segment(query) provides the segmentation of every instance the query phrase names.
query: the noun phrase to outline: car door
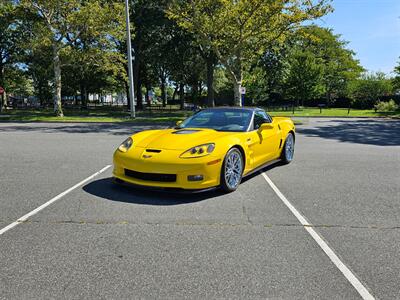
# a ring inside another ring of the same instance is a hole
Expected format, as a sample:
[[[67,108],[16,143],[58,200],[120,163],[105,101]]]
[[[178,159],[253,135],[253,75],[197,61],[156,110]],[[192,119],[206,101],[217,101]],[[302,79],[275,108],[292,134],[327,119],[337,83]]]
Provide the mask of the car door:
[[[267,162],[268,161],[276,158],[279,148],[279,144],[281,137],[281,131],[279,127],[265,112],[261,110],[256,110],[254,116],[253,125],[253,129],[251,137],[252,141],[252,147],[254,160],[253,160],[255,168]],[[260,129],[261,125],[265,123],[270,124],[270,128]]]

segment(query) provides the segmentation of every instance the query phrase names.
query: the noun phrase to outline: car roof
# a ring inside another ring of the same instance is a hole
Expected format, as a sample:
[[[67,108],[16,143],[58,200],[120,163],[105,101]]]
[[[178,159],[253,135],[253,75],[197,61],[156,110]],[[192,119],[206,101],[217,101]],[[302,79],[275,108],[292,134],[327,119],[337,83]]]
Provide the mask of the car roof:
[[[255,107],[245,107],[223,106],[219,106],[221,107],[206,108],[202,110],[206,110],[208,111],[217,110],[241,110],[250,111],[252,112],[258,110],[262,110],[262,109]]]

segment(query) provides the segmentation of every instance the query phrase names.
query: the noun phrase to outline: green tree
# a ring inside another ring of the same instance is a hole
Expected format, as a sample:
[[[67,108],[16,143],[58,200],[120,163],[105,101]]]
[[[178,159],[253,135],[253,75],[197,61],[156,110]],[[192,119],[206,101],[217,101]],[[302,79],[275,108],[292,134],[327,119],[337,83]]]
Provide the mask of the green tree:
[[[97,43],[101,45],[104,40],[108,38],[107,31],[104,31],[104,22],[110,20],[104,17],[110,17],[113,22],[123,15],[119,11],[123,12],[122,7],[107,1],[86,0],[88,1],[76,0],[21,0],[21,4],[27,12],[33,14],[39,21],[43,25],[40,29],[46,28],[46,31],[42,30],[36,31],[36,43],[47,44],[51,46],[54,78],[53,82],[54,92],[54,110],[57,116],[63,116],[62,106],[61,101],[62,75],[61,71],[62,65],[61,57],[66,48],[72,46],[85,47],[83,41],[90,39],[91,44]],[[121,23],[119,20],[115,23]],[[114,10],[110,8],[117,8]]]
[[[21,81],[24,76],[15,64],[19,61],[23,51],[23,47],[22,46],[24,41],[27,37],[25,31],[22,25],[18,20],[20,16],[18,9],[14,2],[10,0],[2,0],[0,3],[0,86],[4,88],[7,91],[13,91],[13,87],[18,86],[15,84],[17,80],[21,84],[26,81]],[[0,98],[0,112],[5,102],[3,103]],[[4,94],[2,98],[6,98]]]
[[[359,77],[364,70],[360,65],[359,61],[354,58],[355,53],[351,50],[347,49],[348,42],[341,39],[341,35],[335,35],[331,29],[323,28],[314,25],[302,28],[298,33],[297,47],[309,51],[321,62],[323,70],[322,82],[326,99],[328,106],[338,97],[346,95],[347,86],[349,82]]]
[[[398,90],[400,90],[400,61],[397,66],[394,69],[395,77],[393,79],[393,87]]]
[[[203,83],[206,71],[205,61],[203,60],[207,59],[207,54],[203,55],[204,54],[198,46],[194,42],[191,35],[179,28],[177,28],[170,42],[171,47],[169,52],[163,54],[168,57],[167,61],[169,62],[168,67],[170,71],[170,79],[176,83],[176,87],[179,91],[180,105],[181,109],[184,109],[184,96],[185,86],[190,86],[191,92],[191,97],[193,101],[199,100],[201,93],[201,89],[200,87]],[[214,106],[212,102],[210,106]]]
[[[173,0],[167,12],[168,16],[190,32],[194,34],[199,43],[212,49],[220,62],[224,65],[234,85],[235,105],[241,105],[239,90],[242,84],[243,74],[258,57],[275,41],[284,39],[288,33],[303,22],[323,16],[331,9],[326,0],[311,1],[293,0],[245,0],[239,1],[217,0]]]
[[[54,88],[54,111],[57,116],[63,116],[61,100],[61,89],[62,85],[61,76],[61,67],[60,52],[66,45],[65,40],[68,34],[72,32],[69,28],[69,18],[74,12],[75,8],[80,6],[77,0],[70,1],[46,0],[21,0],[21,4],[27,11],[27,12],[32,14],[44,25],[36,33],[36,42],[39,43],[50,44],[52,49],[52,55],[54,78],[53,84]],[[42,29],[44,28],[48,29],[45,31]]]
[[[135,29],[135,38],[133,39],[134,57],[133,65],[135,89],[138,102],[138,108],[142,108],[142,85],[146,86],[146,98],[148,98],[148,91],[151,90],[151,86],[158,83],[160,87],[162,102],[165,107],[167,98],[168,79],[171,73],[169,66],[171,60],[176,61],[171,52],[176,52],[175,47],[172,42],[177,34],[177,26],[165,16],[165,10],[170,0],[134,0],[132,7],[132,19]]]
[[[283,89],[285,80],[289,66],[288,59],[288,54],[291,48],[290,43],[284,43],[280,44],[277,44],[267,50],[245,75],[244,82],[248,89],[249,90],[248,95],[253,102],[261,103],[263,106],[276,100],[281,100],[283,96]]]
[[[78,38],[67,36],[67,40],[69,45],[69,61],[65,62],[65,65],[70,65],[75,77],[79,82],[79,87],[82,105],[85,109],[87,105],[88,96],[89,92],[98,92],[102,82],[104,85],[110,78],[126,71],[118,61],[126,64],[125,57],[125,53],[121,53],[115,50],[114,39],[123,40],[125,35],[124,26],[124,10],[122,3],[106,2],[102,3],[96,0],[90,0],[85,3],[78,12],[73,15],[73,20],[71,17],[70,26],[79,34]]]
[[[53,93],[51,87],[53,79],[52,60],[51,61],[52,50],[50,46],[48,45],[36,43],[29,43],[23,59],[27,67],[27,72],[32,79],[34,88],[34,94],[39,100],[42,106],[50,104]]]
[[[171,58],[169,54],[172,49],[171,41],[174,35],[174,24],[165,15],[165,9],[168,3],[168,0],[134,0],[132,3],[132,21],[135,28],[135,37],[133,38],[134,60],[133,64],[135,91],[139,110],[142,106],[142,85],[146,86],[147,90],[152,89],[149,85],[159,81],[163,105],[166,105],[168,79],[170,72],[168,65]]]
[[[314,99],[319,97],[324,93],[323,78],[323,68],[321,59],[315,57],[313,53],[309,51],[299,51],[292,54],[289,61],[289,69],[285,84],[286,96],[296,102],[296,105],[299,105],[299,100],[301,100],[301,105],[304,105],[304,100]]]
[[[288,95],[293,99],[301,99],[301,104],[304,105],[304,101],[325,97],[328,106],[332,104],[336,98],[347,96],[348,86],[349,83],[359,77],[363,69],[354,57],[354,52],[346,48],[348,43],[342,40],[340,35],[335,35],[331,29],[323,28],[314,25],[302,27],[295,32],[286,43],[285,47],[290,50],[286,54],[282,59],[287,62],[288,74],[285,80]]]
[[[375,73],[366,73],[362,75],[359,79],[352,81],[348,88],[348,92],[349,96],[353,99],[355,106],[362,108],[371,108],[379,101],[382,96],[386,96],[392,93],[393,89],[392,82],[391,80],[387,78],[385,74],[381,72]]]

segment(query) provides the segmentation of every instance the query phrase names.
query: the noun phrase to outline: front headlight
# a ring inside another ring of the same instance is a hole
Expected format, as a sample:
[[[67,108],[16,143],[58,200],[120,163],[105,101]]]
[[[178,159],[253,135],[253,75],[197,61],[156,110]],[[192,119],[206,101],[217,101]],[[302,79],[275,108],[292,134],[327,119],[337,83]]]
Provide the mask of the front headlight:
[[[215,144],[213,143],[208,143],[210,144],[205,144],[194,147],[188,150],[181,154],[180,158],[193,158],[200,157],[208,155],[213,152],[215,148]]]
[[[124,152],[124,153],[128,151],[133,144],[133,139],[130,137],[126,139],[118,148],[119,151]]]

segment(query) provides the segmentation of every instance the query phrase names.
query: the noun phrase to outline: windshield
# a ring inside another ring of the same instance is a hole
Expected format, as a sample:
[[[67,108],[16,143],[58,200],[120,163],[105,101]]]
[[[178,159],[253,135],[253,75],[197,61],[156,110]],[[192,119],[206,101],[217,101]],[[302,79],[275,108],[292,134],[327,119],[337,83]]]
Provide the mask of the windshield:
[[[223,131],[242,132],[246,131],[249,125],[251,118],[252,113],[250,110],[232,109],[217,109],[213,110],[204,110],[197,113],[180,124],[178,128],[206,128],[213,129],[219,131]]]

